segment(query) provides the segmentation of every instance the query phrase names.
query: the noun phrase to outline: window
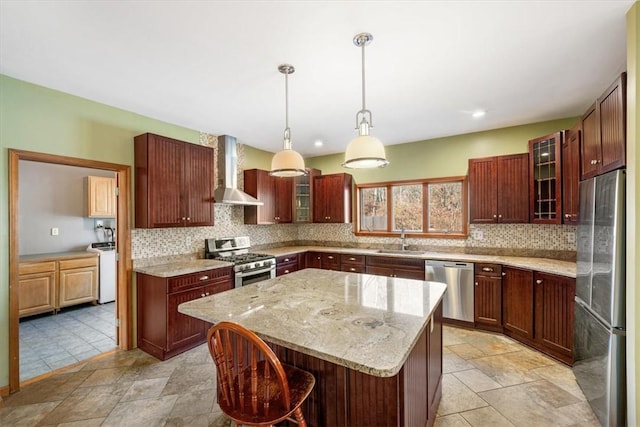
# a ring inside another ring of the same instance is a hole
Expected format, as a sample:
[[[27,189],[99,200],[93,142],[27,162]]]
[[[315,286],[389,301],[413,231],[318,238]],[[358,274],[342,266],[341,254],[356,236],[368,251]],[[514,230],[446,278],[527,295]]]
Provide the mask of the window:
[[[462,238],[467,236],[467,184],[466,177],[444,178],[356,185],[358,211],[356,227],[356,235],[368,235],[389,236],[398,234],[403,231],[415,237],[435,237]]]

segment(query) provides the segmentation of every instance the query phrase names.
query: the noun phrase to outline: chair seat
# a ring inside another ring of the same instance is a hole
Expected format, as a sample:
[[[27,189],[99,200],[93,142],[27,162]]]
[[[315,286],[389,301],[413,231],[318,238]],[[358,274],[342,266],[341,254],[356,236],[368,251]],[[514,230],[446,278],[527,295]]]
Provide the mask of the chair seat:
[[[218,402],[222,410],[231,418],[235,421],[242,424],[273,424],[285,419],[308,397],[315,384],[315,378],[311,373],[286,364],[282,364],[288,383],[290,391],[291,407],[287,410],[282,404],[278,382],[274,375],[269,381],[270,385],[270,389],[276,391],[270,395],[268,404],[270,409],[267,414],[254,416],[252,413],[252,407],[250,387],[250,368],[244,368],[244,377],[245,379],[243,388],[245,396],[243,404],[235,406],[226,402],[218,394]],[[257,405],[261,406],[266,403],[262,391],[266,386],[265,381],[262,379],[258,385],[259,396]],[[265,360],[258,362],[258,370],[264,369]],[[234,382],[237,386],[237,376]]]

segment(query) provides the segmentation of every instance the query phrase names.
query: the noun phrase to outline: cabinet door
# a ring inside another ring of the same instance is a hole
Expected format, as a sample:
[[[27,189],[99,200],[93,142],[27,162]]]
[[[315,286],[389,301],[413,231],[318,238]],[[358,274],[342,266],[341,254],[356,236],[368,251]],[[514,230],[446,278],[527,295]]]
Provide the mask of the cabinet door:
[[[488,157],[490,158],[472,159],[469,160],[468,173],[469,177],[470,223],[493,223],[497,222],[497,162],[496,157]]]
[[[109,218],[116,216],[116,179],[112,177],[87,176],[87,185],[88,217]]]
[[[305,255],[305,268],[314,268],[321,269],[322,267],[322,257],[321,253],[315,252],[307,252]]]
[[[312,222],[313,218],[312,214],[313,208],[314,191],[313,184],[316,177],[320,175],[320,171],[316,169],[308,169],[308,175],[301,176],[294,178],[293,199],[293,222],[300,223],[308,223]]]
[[[580,171],[581,181],[597,175],[598,171],[598,165],[601,160],[601,148],[599,132],[599,120],[596,108],[596,104],[593,104],[582,117],[581,122],[582,135],[581,154],[581,173]]]
[[[55,312],[56,308],[56,275],[55,271],[48,271],[31,274],[20,274],[18,283],[19,289],[19,316],[21,317],[46,312]]]
[[[425,280],[425,274],[424,270],[412,269],[408,268],[396,267],[394,270],[394,277],[410,279],[421,280]]]
[[[136,227],[162,228],[183,226],[183,208],[181,196],[181,191],[183,187],[184,143],[179,141],[152,134],[144,134],[135,137],[135,179],[136,191],[135,195],[136,203]]]
[[[372,266],[368,265],[365,267],[366,274],[378,275],[381,276],[393,277],[394,273],[394,269],[389,267]]]
[[[498,326],[502,324],[502,315],[501,317],[502,306],[501,277],[489,277],[476,275],[475,279],[474,296],[474,320],[478,323],[494,326]]]
[[[213,149],[209,147],[186,143],[185,148],[184,179],[185,185],[182,190],[184,203],[183,211],[186,216],[185,225],[190,226],[210,226],[214,225],[214,187],[213,178],[214,164]]]
[[[331,253],[322,253],[322,269],[340,271],[340,255]]]
[[[501,223],[529,223],[529,156],[527,152],[521,154],[502,156],[497,157],[497,221]]]
[[[287,177],[272,177],[274,184],[275,205],[274,216],[275,223],[291,223],[293,219],[293,204],[292,206],[293,199],[292,195],[293,189],[293,178]]]
[[[325,223],[351,223],[351,218],[352,176],[348,174],[331,174],[317,177],[314,181],[314,190],[313,213],[314,222]]]
[[[99,270],[95,267],[87,267],[71,269],[61,269],[59,272],[59,307],[63,307],[88,302],[95,302],[98,297],[97,285],[98,281],[97,274]]]
[[[598,166],[600,167],[599,175],[626,165],[626,73],[623,73],[605,92],[597,101],[599,112],[601,155],[601,161]]]
[[[533,339],[534,311],[533,272],[529,270],[525,270],[508,267],[503,267],[502,295],[503,301],[503,323],[504,329],[528,339]]]
[[[274,178],[269,175],[268,171],[256,169],[244,170],[244,191],[257,199],[264,204],[260,206],[244,206],[244,220],[245,224],[271,224],[275,223],[275,209]]]
[[[561,186],[561,161],[562,133],[558,132],[529,141],[530,173],[530,183],[531,223],[561,224],[562,199]]]
[[[187,315],[178,312],[178,306],[183,303],[207,296],[203,287],[194,289],[170,294],[166,296],[167,300],[167,312],[166,347],[165,351],[168,353],[174,350],[186,347],[187,348],[206,339],[205,334],[206,325],[203,321]]]
[[[575,279],[537,272],[534,276],[535,282],[535,340],[555,354],[564,357],[565,361],[571,362],[573,350],[574,315]]]
[[[578,189],[580,176],[579,172],[580,162],[580,137],[581,133],[580,126],[580,122],[575,126],[566,132],[562,147],[562,198],[563,212],[562,219],[564,224],[576,224],[578,220]]]

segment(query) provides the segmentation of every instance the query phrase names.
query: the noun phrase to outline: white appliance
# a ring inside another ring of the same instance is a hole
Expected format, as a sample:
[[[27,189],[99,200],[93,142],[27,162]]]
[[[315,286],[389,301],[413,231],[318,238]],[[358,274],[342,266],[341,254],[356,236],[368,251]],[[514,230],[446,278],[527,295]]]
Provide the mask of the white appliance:
[[[94,252],[99,254],[99,295],[98,302],[102,304],[115,301],[116,291],[116,259],[115,242],[99,242],[93,243],[87,248],[87,252]]]

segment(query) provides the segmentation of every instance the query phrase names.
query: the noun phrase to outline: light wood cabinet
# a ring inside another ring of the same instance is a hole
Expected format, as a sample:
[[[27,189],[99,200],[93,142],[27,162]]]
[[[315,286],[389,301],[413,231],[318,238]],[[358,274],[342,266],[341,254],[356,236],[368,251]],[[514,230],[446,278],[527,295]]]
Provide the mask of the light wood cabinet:
[[[87,196],[88,208],[87,206],[88,217],[103,218],[112,218],[116,216],[116,208],[117,204],[116,199],[116,179],[112,177],[87,176]]]
[[[135,137],[134,142],[135,172],[135,228],[154,228],[208,226],[214,225],[214,165],[213,148],[185,142],[153,134],[147,133]]]
[[[98,298],[98,258],[96,254],[81,253],[77,256],[69,255],[57,258],[53,255],[38,259],[19,262],[19,316],[23,317],[48,312],[55,313],[61,308],[73,305],[90,302],[95,303]]]
[[[21,317],[48,312],[55,312],[57,299],[56,294],[56,263],[52,261],[46,262],[19,263],[19,317]]]
[[[353,179],[350,174],[338,173],[339,174],[322,175],[315,178],[313,184],[314,197],[313,198],[313,223],[351,223],[352,209],[351,210],[352,198],[352,187]]]
[[[470,203],[470,223],[529,223],[529,157],[528,153],[519,154],[475,159],[470,159],[468,164]]]
[[[58,308],[89,302],[95,302],[98,298],[98,269],[97,258],[80,258],[82,259],[62,260],[58,261],[59,274],[58,291]]]
[[[626,73],[622,73],[587,111],[581,119],[582,134],[581,155],[581,181],[622,167],[626,166]]]

